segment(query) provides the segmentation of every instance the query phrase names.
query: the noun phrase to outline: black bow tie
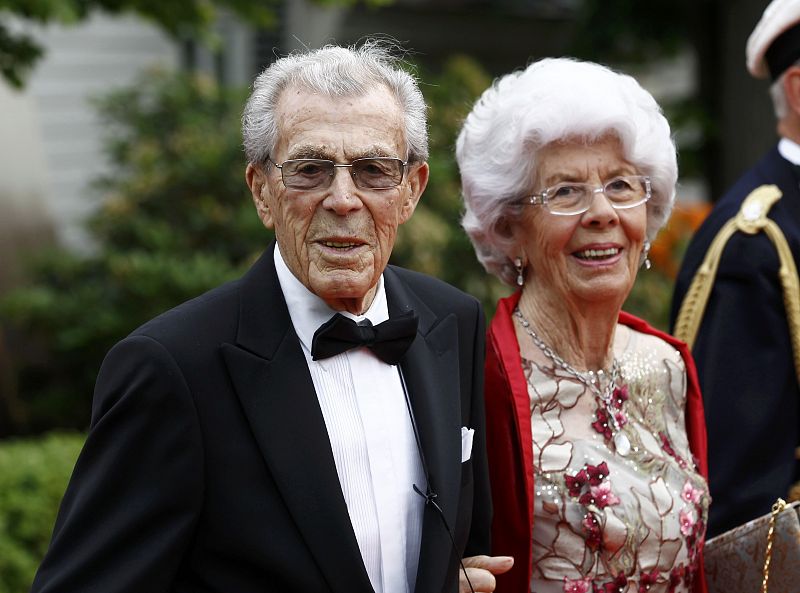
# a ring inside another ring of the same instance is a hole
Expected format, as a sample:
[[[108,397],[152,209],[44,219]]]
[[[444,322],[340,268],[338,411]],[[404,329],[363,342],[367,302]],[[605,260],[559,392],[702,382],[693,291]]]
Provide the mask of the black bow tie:
[[[313,337],[311,352],[313,360],[325,359],[357,347],[367,347],[379,358],[386,363],[394,365],[398,364],[415,338],[418,322],[416,314],[411,310],[400,316],[389,319],[374,326],[367,319],[365,325],[361,325],[338,313],[317,329]]]

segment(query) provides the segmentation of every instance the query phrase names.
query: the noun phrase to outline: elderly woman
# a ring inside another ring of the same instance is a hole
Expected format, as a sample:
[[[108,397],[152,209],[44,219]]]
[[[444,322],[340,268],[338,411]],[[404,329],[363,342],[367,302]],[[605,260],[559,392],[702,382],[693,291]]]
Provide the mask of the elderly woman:
[[[703,414],[693,363],[684,345],[620,310],[643,263],[647,266],[648,245],[670,214],[677,176],[676,155],[668,124],[653,97],[632,78],[593,63],[547,58],[500,79],[474,104],[456,143],[466,209],[463,224],[484,267],[519,290],[500,302],[488,332],[486,369],[487,433],[495,515],[492,531],[494,553],[515,556],[514,568],[497,578],[497,591],[512,593],[705,592],[701,555],[709,500],[706,478]]]

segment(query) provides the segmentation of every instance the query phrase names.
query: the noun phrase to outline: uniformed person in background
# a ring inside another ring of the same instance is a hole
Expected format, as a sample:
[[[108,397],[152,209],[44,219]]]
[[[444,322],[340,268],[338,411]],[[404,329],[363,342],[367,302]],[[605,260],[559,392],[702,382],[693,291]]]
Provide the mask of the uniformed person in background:
[[[775,241],[765,232],[748,233],[737,230],[728,240],[717,259],[719,266],[693,347],[705,405],[708,429],[710,486],[712,498],[708,533],[710,537],[768,512],[778,496],[785,498],[800,477],[796,452],[800,438],[800,396],[790,326],[784,299],[786,291],[779,277],[779,256]],[[800,21],[800,0],[773,0],[749,37],[746,50],[747,68],[755,78],[769,78],[780,141],[722,197],[691,242],[677,280],[672,316],[675,333],[682,338],[682,320],[675,321],[682,303],[693,304],[685,296],[715,237],[726,223],[737,216],[746,197],[762,185],[774,185],[773,196],[782,196],[773,204],[752,204],[743,210],[744,217],[774,221],[790,248],[784,254],[788,260],[796,260],[800,251]]]

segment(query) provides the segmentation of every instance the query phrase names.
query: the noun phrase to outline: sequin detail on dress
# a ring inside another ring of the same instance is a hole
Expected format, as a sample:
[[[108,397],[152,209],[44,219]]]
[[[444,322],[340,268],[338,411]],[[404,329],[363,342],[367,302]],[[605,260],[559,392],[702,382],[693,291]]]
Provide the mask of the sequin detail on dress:
[[[601,424],[601,407],[585,386],[546,360],[523,360],[523,370],[528,383],[533,439],[535,496],[534,501],[533,558],[534,568],[530,591],[538,593],[689,593],[706,524],[709,500],[706,482],[697,472],[689,449],[685,426],[685,369],[678,353],[658,338],[631,331],[626,347],[619,355],[622,380],[613,412],[621,414],[625,421],[621,429],[631,446],[624,457],[609,440]]]

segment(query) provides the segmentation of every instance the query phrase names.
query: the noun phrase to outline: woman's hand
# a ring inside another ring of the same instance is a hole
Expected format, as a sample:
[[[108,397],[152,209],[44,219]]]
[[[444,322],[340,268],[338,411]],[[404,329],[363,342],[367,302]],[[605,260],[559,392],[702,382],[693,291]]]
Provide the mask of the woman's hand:
[[[495,590],[496,582],[494,575],[505,573],[513,567],[514,559],[509,556],[500,556],[492,557],[484,555],[463,558],[463,563],[475,593],[491,593]],[[470,587],[465,576],[464,571],[459,571],[459,593],[471,593]]]

